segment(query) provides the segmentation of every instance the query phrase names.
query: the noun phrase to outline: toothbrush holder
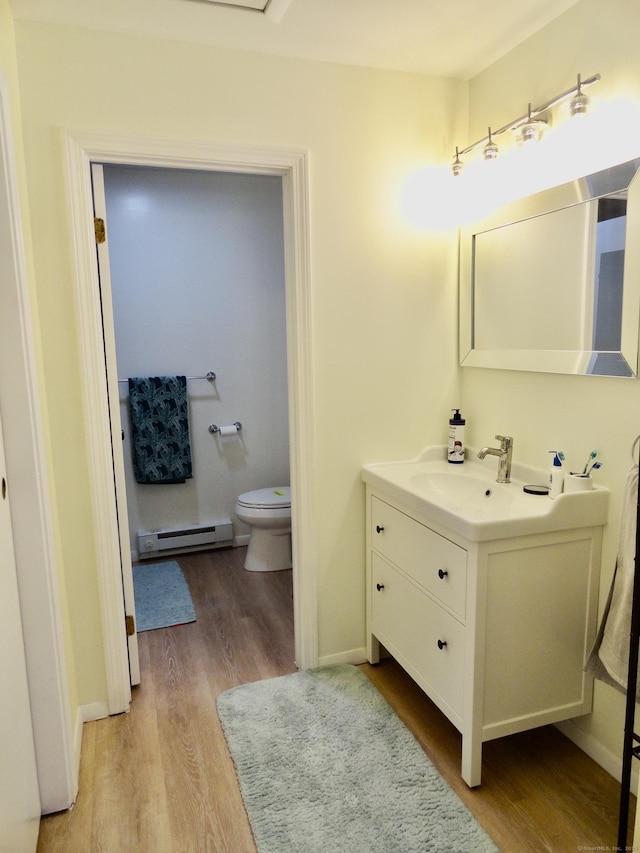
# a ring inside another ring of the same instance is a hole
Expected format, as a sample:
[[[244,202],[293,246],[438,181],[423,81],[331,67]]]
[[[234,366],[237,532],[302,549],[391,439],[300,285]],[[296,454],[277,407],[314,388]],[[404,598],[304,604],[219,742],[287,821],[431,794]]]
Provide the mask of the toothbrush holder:
[[[591,490],[593,487],[593,481],[590,474],[584,474],[571,472],[566,474],[564,480],[564,492],[574,492]]]

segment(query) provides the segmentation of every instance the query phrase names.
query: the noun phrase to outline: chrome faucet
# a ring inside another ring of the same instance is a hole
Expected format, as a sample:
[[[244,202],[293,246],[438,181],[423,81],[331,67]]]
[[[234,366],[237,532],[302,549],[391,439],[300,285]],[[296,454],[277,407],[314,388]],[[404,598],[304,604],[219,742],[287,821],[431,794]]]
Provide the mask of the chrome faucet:
[[[497,482],[500,483],[510,483],[511,464],[513,447],[513,437],[497,435],[495,437],[501,444],[500,448],[484,447],[478,452],[478,458],[483,459],[488,455],[497,456],[499,460]]]

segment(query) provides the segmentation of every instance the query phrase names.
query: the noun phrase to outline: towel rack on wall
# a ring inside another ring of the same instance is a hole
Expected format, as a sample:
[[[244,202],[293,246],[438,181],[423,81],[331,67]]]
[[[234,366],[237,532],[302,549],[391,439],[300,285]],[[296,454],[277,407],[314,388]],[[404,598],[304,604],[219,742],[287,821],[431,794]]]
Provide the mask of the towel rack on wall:
[[[214,371],[209,371],[206,375],[192,376],[186,376],[187,381],[203,380],[205,379],[212,382],[216,382],[216,375]],[[117,379],[118,383],[128,383],[128,379]]]
[[[634,732],[640,643],[640,573],[638,569],[640,558],[640,500],[637,500],[635,559],[631,614],[629,657],[626,698],[625,722],[622,760],[621,793],[619,815],[617,849],[628,849],[627,844],[632,758],[640,758],[640,736]],[[635,462],[634,450],[640,441],[640,435],[632,445],[632,456]]]

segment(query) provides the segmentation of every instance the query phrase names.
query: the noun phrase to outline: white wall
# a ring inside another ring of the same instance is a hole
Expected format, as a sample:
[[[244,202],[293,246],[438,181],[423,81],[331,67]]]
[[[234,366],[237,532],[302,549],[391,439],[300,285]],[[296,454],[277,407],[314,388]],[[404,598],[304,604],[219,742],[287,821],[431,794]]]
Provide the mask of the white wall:
[[[195,380],[188,382],[193,478],[180,485],[139,485],[132,471],[127,382],[119,383],[129,522],[132,552],[136,551],[135,532],[183,524],[207,522],[226,517],[233,521],[235,536],[248,534],[248,529],[233,513],[237,495],[252,489],[289,484],[288,414],[282,200],[282,183],[279,177],[187,171],[104,165],[104,176],[118,375],[121,380],[131,376],[182,374],[195,377],[214,370],[217,381]],[[208,432],[209,424],[225,425],[240,421],[243,427],[237,437],[221,438]]]

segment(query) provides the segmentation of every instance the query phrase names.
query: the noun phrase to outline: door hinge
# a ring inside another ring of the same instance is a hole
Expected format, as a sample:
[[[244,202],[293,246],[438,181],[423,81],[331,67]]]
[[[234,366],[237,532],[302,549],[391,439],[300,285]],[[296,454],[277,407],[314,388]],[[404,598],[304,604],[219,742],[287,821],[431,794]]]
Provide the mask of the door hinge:
[[[105,223],[103,219],[94,216],[94,222],[95,238],[96,244],[100,244],[106,242],[106,236]]]
[[[135,622],[134,616],[126,614],[125,617],[126,629],[126,633],[127,637],[132,636],[136,633]]]

